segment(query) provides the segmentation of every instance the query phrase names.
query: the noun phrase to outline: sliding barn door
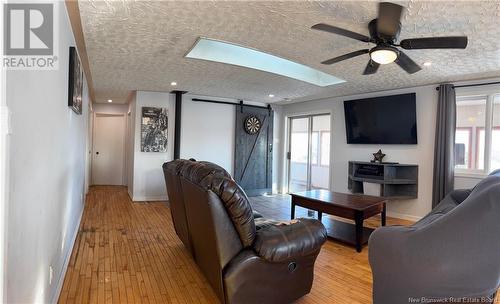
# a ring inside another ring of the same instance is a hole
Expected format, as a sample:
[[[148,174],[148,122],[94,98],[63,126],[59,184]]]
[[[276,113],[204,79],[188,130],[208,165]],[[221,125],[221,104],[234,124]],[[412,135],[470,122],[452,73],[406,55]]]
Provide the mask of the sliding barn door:
[[[249,196],[256,196],[272,192],[272,161],[273,127],[273,111],[269,108],[257,108],[244,105],[236,107],[236,117],[234,178],[239,185],[244,189]]]

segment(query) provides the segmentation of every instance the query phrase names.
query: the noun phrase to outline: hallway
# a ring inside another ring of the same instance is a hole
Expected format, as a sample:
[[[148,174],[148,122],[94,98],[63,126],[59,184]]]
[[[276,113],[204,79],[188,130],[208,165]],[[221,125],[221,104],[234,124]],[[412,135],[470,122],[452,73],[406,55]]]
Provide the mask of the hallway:
[[[93,186],[89,192],[78,236],[71,257],[60,298],[58,303],[216,303],[216,297],[176,235],[172,225],[169,210],[163,202],[131,204],[125,187]]]
[[[93,186],[89,193],[79,231],[69,264],[60,298],[58,303],[217,303],[216,296],[176,235],[172,224],[169,209],[164,202],[140,203],[131,203],[125,187],[101,186]],[[353,248],[328,240],[323,247],[316,263],[315,281],[311,293],[297,302],[301,303],[371,303],[371,272],[367,260],[368,248],[358,255]],[[265,216],[283,219],[289,219],[289,205],[287,196],[251,198],[253,207]],[[368,226],[379,226],[379,219],[375,218],[367,221]],[[388,218],[388,224],[407,224],[408,222]],[[305,216],[305,210],[297,208],[298,216]],[[325,216],[323,221],[327,222],[329,218]]]

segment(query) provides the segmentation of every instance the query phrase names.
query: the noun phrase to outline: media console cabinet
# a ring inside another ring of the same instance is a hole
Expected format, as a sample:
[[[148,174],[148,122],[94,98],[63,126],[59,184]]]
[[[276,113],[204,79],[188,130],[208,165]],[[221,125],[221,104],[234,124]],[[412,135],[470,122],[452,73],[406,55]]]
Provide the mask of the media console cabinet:
[[[352,193],[359,194],[364,194],[364,190],[363,183],[373,183],[380,184],[380,196],[389,199],[410,199],[417,198],[418,188],[418,165],[390,163],[362,162],[360,161],[350,161],[348,165],[348,188]]]

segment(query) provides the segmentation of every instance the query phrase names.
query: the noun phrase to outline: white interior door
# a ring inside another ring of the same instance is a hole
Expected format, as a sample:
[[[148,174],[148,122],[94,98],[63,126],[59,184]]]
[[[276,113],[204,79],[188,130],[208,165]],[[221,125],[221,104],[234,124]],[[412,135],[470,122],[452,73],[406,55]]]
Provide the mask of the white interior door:
[[[116,115],[96,114],[94,121],[93,148],[92,169],[92,183],[95,185],[123,185],[124,161],[124,153],[125,117],[122,115]]]

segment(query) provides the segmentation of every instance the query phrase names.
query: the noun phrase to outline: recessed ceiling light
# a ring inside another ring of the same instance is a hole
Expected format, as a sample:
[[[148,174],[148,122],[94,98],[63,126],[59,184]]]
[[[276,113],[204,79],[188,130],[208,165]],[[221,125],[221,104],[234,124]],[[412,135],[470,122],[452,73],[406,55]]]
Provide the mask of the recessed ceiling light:
[[[271,98],[276,97],[274,96],[276,95],[272,94],[267,95]]]
[[[176,86],[177,84],[177,82],[171,82],[171,86]]]
[[[112,100],[110,99],[107,100],[109,101],[107,102],[112,103]]]
[[[295,79],[323,87],[346,82],[337,77],[298,63],[254,49],[230,43],[204,38],[200,38],[185,57],[188,58],[200,59],[244,67],[275,74]]]
[[[428,67],[429,66],[433,65],[432,64],[432,62],[424,62],[423,65]]]

